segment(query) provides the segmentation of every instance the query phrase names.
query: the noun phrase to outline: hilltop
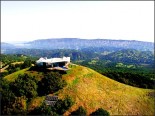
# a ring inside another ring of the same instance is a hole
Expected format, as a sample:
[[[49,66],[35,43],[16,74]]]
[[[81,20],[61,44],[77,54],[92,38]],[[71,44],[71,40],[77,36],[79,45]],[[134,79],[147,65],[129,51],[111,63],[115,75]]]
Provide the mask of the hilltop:
[[[154,99],[153,94],[154,90],[150,89],[143,89],[134,87],[120,83],[100,74],[89,68],[78,65],[70,65],[71,70],[67,71],[67,74],[63,74],[62,78],[67,82],[67,86],[53,94],[57,95],[61,99],[65,98],[66,95],[68,95],[74,100],[75,104],[67,111],[66,111],[64,115],[69,115],[72,111],[77,110],[79,106],[83,106],[87,111],[88,115],[94,111],[98,108],[102,108],[106,110],[111,114],[109,115],[153,115],[154,113]],[[10,75],[6,76],[5,78],[13,82],[18,73],[19,74],[23,74],[24,73],[37,77],[37,81],[42,79],[42,73],[40,72],[35,71],[31,71],[27,69],[24,70],[15,72]],[[38,107],[38,103],[39,104],[44,100],[44,96],[40,97],[38,97],[33,99],[31,103],[28,105],[28,109],[33,109],[34,107]]]
[[[146,89],[142,89],[122,84],[111,79],[98,73],[91,69],[81,66],[73,66],[71,70],[65,75],[63,77],[67,82],[68,83],[67,87],[62,90],[58,92],[59,97],[63,97],[68,94],[69,95],[75,99],[76,103],[76,104],[70,108],[70,109],[66,114],[66,115],[78,108],[80,106],[81,106],[85,107],[88,112],[88,114],[96,110],[96,109],[101,107],[105,109],[110,112],[111,115],[153,115],[154,111],[154,98],[150,96],[149,97],[149,93],[153,92],[153,90]]]

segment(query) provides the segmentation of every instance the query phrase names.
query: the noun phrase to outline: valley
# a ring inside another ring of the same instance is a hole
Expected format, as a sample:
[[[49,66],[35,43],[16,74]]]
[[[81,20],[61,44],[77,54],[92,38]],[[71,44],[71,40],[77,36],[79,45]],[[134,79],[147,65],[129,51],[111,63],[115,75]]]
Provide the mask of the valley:
[[[154,52],[153,43],[149,42],[106,40],[85,40],[75,39],[53,39],[41,40],[25,43],[23,44],[31,44],[31,47],[27,45],[23,47],[5,43],[1,45],[3,53],[1,55],[1,75],[0,82],[1,86],[0,91],[2,94],[2,115],[9,115],[15,114],[26,115],[58,115],[62,115],[66,116],[71,115],[82,112],[86,115],[90,115],[100,109],[107,115],[154,115],[154,109],[155,107],[154,102],[155,96],[154,87],[155,78],[154,67],[155,69],[154,60]],[[72,58],[69,66],[69,70],[65,71],[50,70],[37,67],[36,62],[40,57],[55,58],[61,58],[64,56]],[[47,95],[52,96],[58,96],[58,100],[54,106],[49,106],[45,104],[45,99]],[[94,45],[98,43],[99,47]],[[49,48],[44,48],[45,46],[49,46]],[[115,46],[117,42],[118,46]]]

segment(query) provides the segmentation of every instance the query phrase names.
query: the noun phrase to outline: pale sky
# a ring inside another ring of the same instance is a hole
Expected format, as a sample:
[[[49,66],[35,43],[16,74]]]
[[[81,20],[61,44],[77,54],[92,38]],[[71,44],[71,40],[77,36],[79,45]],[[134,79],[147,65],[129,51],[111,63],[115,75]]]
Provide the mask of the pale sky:
[[[154,42],[154,1],[1,1],[1,42],[14,41],[29,41],[38,39],[57,38],[72,38],[93,39],[111,39],[134,40]]]

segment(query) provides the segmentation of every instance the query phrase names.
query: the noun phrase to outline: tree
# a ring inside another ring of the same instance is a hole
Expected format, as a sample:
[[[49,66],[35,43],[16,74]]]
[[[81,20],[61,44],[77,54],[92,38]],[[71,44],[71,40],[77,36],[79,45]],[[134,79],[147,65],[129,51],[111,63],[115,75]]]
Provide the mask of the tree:
[[[35,81],[34,77],[30,76],[26,74],[22,75],[18,75],[18,78],[14,81],[16,82],[11,83],[12,89],[16,96],[20,97],[21,96],[26,96],[28,98],[32,98],[36,96],[37,94],[37,87],[38,87],[36,83],[36,79]]]
[[[1,100],[1,107],[2,115],[11,115],[13,108],[12,109],[12,104],[13,104],[15,100],[15,96],[13,92],[12,93],[11,88],[8,81],[2,78],[0,78],[0,83],[1,87],[0,88],[0,92],[2,96],[0,97],[2,97]]]
[[[23,68],[30,67],[32,63],[32,62],[30,59],[26,59],[23,64],[22,67]]]
[[[21,115],[25,115],[27,113],[26,110],[26,102],[27,100],[25,96],[21,96],[23,97],[16,97],[14,103],[12,105],[13,109],[12,114],[15,115],[20,114]]]
[[[58,100],[54,106],[53,108],[52,106],[53,111],[60,115],[63,115],[67,109],[68,110],[74,103],[73,100],[68,96],[63,100]]]
[[[81,106],[77,109],[77,110],[72,112],[71,115],[77,115],[82,116],[86,116],[87,113],[85,109]]]
[[[94,112],[89,115],[93,116],[99,115],[106,116],[110,116],[109,112],[101,108],[98,109]]]
[[[67,83],[63,80],[62,79],[61,74],[60,74],[57,72],[51,72],[47,74],[46,74],[44,78],[38,83],[38,88],[39,86],[38,91],[38,93],[41,95],[46,95],[50,93],[53,93],[59,90],[60,89],[62,89],[66,84]]]
[[[34,108],[34,110],[33,110],[27,114],[31,115],[51,115],[52,111],[51,113],[51,107],[46,105],[44,101],[39,107]]]

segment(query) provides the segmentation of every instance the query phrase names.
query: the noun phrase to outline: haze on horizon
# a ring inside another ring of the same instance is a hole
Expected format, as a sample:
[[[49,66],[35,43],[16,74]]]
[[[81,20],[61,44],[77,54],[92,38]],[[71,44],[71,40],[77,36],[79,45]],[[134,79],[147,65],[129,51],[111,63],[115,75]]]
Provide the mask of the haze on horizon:
[[[154,40],[154,1],[1,1],[1,42],[16,41],[30,41],[38,39],[59,38],[73,38],[94,39],[110,39],[133,40],[153,42]]]

